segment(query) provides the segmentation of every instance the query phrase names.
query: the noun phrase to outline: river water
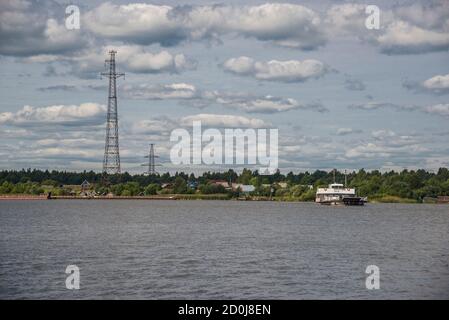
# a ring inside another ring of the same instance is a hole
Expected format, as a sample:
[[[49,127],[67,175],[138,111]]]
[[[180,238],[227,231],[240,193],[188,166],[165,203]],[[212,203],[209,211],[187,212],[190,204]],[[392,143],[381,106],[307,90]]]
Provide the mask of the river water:
[[[449,299],[449,205],[369,204],[364,207],[330,207],[307,203],[208,201],[59,200],[49,201],[8,201],[0,201],[0,298],[7,299],[316,299],[431,299]],[[68,265],[77,265],[80,270],[80,290],[68,290],[65,283],[67,275],[65,271]],[[376,265],[380,272],[380,290],[368,290],[365,285],[367,265]]]

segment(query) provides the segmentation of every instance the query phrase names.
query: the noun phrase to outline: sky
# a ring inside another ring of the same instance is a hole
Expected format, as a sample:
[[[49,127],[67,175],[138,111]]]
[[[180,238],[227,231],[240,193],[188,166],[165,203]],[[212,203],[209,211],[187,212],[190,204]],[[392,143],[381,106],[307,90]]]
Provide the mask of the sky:
[[[117,81],[121,162],[123,171],[142,173],[149,144],[154,142],[161,166],[156,170],[198,172],[243,167],[211,165],[175,165],[170,162],[170,133],[177,128],[191,128],[191,120],[201,119],[204,128],[275,128],[279,130],[279,167],[282,172],[340,169],[397,170],[422,168],[433,171],[449,165],[449,1],[369,1],[380,8],[380,29],[368,29],[365,24],[367,3],[358,1],[298,1],[282,2],[250,1],[171,1],[135,2],[1,0],[0,8],[0,169],[19,169],[26,168],[101,171],[104,149],[108,79],[100,77],[109,50],[116,50],[117,69],[127,74]],[[71,30],[65,26],[67,5],[77,5],[80,11],[80,28]]]

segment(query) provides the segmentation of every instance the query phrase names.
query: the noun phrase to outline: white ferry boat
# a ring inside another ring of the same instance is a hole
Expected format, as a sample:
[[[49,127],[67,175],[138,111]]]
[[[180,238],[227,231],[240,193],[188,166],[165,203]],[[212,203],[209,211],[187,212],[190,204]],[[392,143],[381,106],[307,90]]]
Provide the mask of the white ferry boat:
[[[348,205],[364,205],[367,201],[367,197],[360,197],[356,196],[355,188],[348,188],[341,184],[334,182],[326,188],[317,188],[316,198],[315,202],[322,204],[329,205],[341,205],[339,204]]]

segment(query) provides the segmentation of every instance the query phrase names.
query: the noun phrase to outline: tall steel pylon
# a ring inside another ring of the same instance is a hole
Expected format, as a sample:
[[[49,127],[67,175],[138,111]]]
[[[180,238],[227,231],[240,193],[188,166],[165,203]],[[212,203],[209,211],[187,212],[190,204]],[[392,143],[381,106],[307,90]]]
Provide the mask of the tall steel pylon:
[[[118,125],[117,98],[116,79],[124,75],[124,73],[116,73],[115,57],[116,51],[113,50],[109,51],[110,57],[109,59],[105,60],[105,64],[109,66],[109,71],[100,74],[109,78],[109,86],[108,105],[107,114],[106,131],[105,148],[103,164],[103,173],[108,174],[115,174],[121,172],[120,163],[119,142]]]
[[[154,154],[154,144],[152,143],[151,142],[148,156],[145,156],[145,158],[148,158],[148,164],[142,164],[142,166],[148,166],[148,171],[145,173],[149,175],[154,175],[157,173],[155,169],[155,166],[160,166],[155,164],[155,158],[158,158],[158,156]]]

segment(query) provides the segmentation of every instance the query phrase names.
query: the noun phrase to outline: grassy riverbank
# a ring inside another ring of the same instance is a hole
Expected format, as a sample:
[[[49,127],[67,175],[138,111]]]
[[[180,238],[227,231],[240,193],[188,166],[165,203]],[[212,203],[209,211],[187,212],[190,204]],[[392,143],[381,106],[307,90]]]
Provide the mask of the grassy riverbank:
[[[263,201],[286,202],[314,202],[314,199],[306,200],[300,197],[277,197],[249,196],[233,197],[229,194],[226,193],[222,194],[211,194],[207,195],[201,194],[167,194],[147,196],[94,196],[94,197],[74,195],[75,196],[52,196],[50,200],[228,200],[251,201]],[[390,203],[413,204],[423,203],[413,199],[409,199],[392,196],[384,196],[371,199],[369,199],[368,203]],[[0,196],[0,200],[48,200],[48,194],[33,195],[21,194],[4,194]],[[426,204],[436,204],[436,201],[430,201]]]
[[[419,203],[417,200],[413,199],[397,197],[398,196],[396,196],[385,195],[380,197],[376,197],[369,199],[370,204],[371,203]]]

